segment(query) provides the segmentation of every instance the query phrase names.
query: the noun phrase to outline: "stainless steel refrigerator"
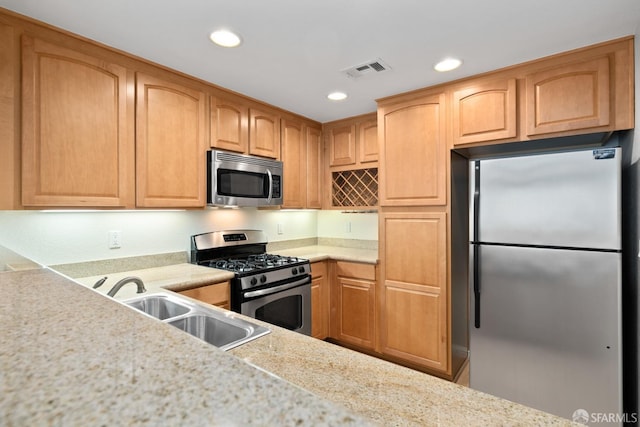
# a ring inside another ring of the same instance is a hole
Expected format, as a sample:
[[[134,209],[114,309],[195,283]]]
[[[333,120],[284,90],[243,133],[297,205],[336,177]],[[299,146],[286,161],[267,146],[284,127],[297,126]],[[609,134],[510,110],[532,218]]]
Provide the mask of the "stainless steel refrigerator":
[[[588,413],[622,414],[621,289],[621,155],[619,147],[594,149],[478,160],[470,162],[471,213],[470,336],[470,387],[570,419],[580,408]]]

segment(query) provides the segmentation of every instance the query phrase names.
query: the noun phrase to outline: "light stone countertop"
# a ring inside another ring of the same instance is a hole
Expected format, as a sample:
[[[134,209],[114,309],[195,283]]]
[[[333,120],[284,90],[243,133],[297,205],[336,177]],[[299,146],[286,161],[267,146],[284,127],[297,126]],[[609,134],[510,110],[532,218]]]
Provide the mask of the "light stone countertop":
[[[123,278],[131,276],[137,276],[143,280],[147,293],[162,290],[180,291],[229,280],[234,277],[234,273],[227,271],[185,263],[172,265],[101,275],[97,275],[73,279],[77,282],[90,288],[100,279],[106,276],[107,279],[102,286],[95,290],[106,295],[113,285]],[[130,283],[123,286],[114,298],[121,300],[138,296],[135,284]]]
[[[431,426],[462,425],[478,426],[497,425],[572,425],[569,421],[425,374],[331,344],[250,319],[255,322],[266,325],[272,330],[270,334],[231,350],[226,355],[236,355],[238,359],[311,392],[317,396],[345,407],[353,413],[383,425]],[[188,264],[177,264],[171,266],[131,271],[109,275],[110,280],[103,286],[105,294],[120,277],[135,275],[142,277],[150,291],[163,289],[178,290],[230,279],[233,275],[227,272]],[[317,245],[268,252],[307,258],[312,262],[329,259],[369,263],[377,263],[377,250],[370,250]],[[123,298],[135,296],[135,285],[128,285],[121,290]],[[76,280],[90,286],[102,276],[92,276]]]
[[[490,395],[417,371],[316,339],[298,334],[270,325],[272,331],[269,335],[230,350],[236,356],[307,390],[322,398],[341,404],[353,412],[385,426],[562,426],[580,425],[565,419]],[[256,323],[267,325],[254,319]]]
[[[170,265],[108,274],[93,275],[72,279],[85,286],[91,287],[100,279],[107,276],[107,281],[95,291],[105,294],[121,279],[130,276],[136,276],[142,279],[148,292],[163,290],[180,291],[233,279],[234,274],[230,272],[196,265],[188,263]],[[308,259],[312,262],[320,261],[329,259],[376,264],[378,260],[378,254],[376,250],[350,248],[342,247],[316,245],[282,250],[275,250],[269,252],[289,256],[295,256]],[[122,287],[114,298],[121,300],[137,296],[135,285],[131,283]]]
[[[273,251],[273,253],[290,256],[295,256],[308,259],[312,262],[320,261],[330,259],[332,260],[358,262],[372,264],[378,264],[378,250],[353,248],[332,246],[316,245]]]
[[[241,360],[179,330],[135,311],[112,299],[79,285],[48,269],[3,273],[0,279],[0,424],[10,426],[44,425],[57,426],[128,425],[137,426],[297,426],[372,425],[369,421],[352,414],[339,405],[318,397],[275,376],[249,365]]]

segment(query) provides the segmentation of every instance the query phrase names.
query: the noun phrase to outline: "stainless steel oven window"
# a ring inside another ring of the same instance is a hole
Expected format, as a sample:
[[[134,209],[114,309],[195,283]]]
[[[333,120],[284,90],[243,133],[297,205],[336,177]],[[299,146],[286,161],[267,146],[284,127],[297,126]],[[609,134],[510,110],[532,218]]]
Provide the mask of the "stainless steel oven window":
[[[267,295],[245,302],[241,304],[241,314],[301,333],[311,335],[311,288],[310,281],[305,284],[300,286]]]

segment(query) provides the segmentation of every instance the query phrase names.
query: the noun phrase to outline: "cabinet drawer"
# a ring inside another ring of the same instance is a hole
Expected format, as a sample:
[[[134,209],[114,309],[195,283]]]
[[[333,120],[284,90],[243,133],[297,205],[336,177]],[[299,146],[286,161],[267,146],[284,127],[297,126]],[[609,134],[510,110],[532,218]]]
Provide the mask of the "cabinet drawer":
[[[336,271],[338,276],[358,278],[370,280],[375,281],[375,265],[359,263],[343,262],[336,262]]]
[[[311,274],[312,278],[316,278],[326,276],[327,274],[327,263],[323,261],[319,261],[321,262],[317,262],[311,263]]]
[[[197,300],[224,308],[229,309],[229,281],[200,287],[178,292],[181,294]]]

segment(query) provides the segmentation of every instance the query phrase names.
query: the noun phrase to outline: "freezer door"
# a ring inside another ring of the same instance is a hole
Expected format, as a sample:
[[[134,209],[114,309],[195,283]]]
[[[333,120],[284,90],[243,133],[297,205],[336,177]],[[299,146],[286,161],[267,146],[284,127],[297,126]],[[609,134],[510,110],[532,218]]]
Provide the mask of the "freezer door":
[[[575,410],[583,409],[590,413],[622,413],[620,285],[621,254],[615,253],[495,246],[480,246],[480,325],[477,329],[472,322],[470,326],[470,387],[570,419]]]
[[[595,150],[588,150],[485,160],[479,161],[479,179],[478,240],[485,242],[492,242],[620,250],[621,221],[620,208],[621,153],[619,147]]]

